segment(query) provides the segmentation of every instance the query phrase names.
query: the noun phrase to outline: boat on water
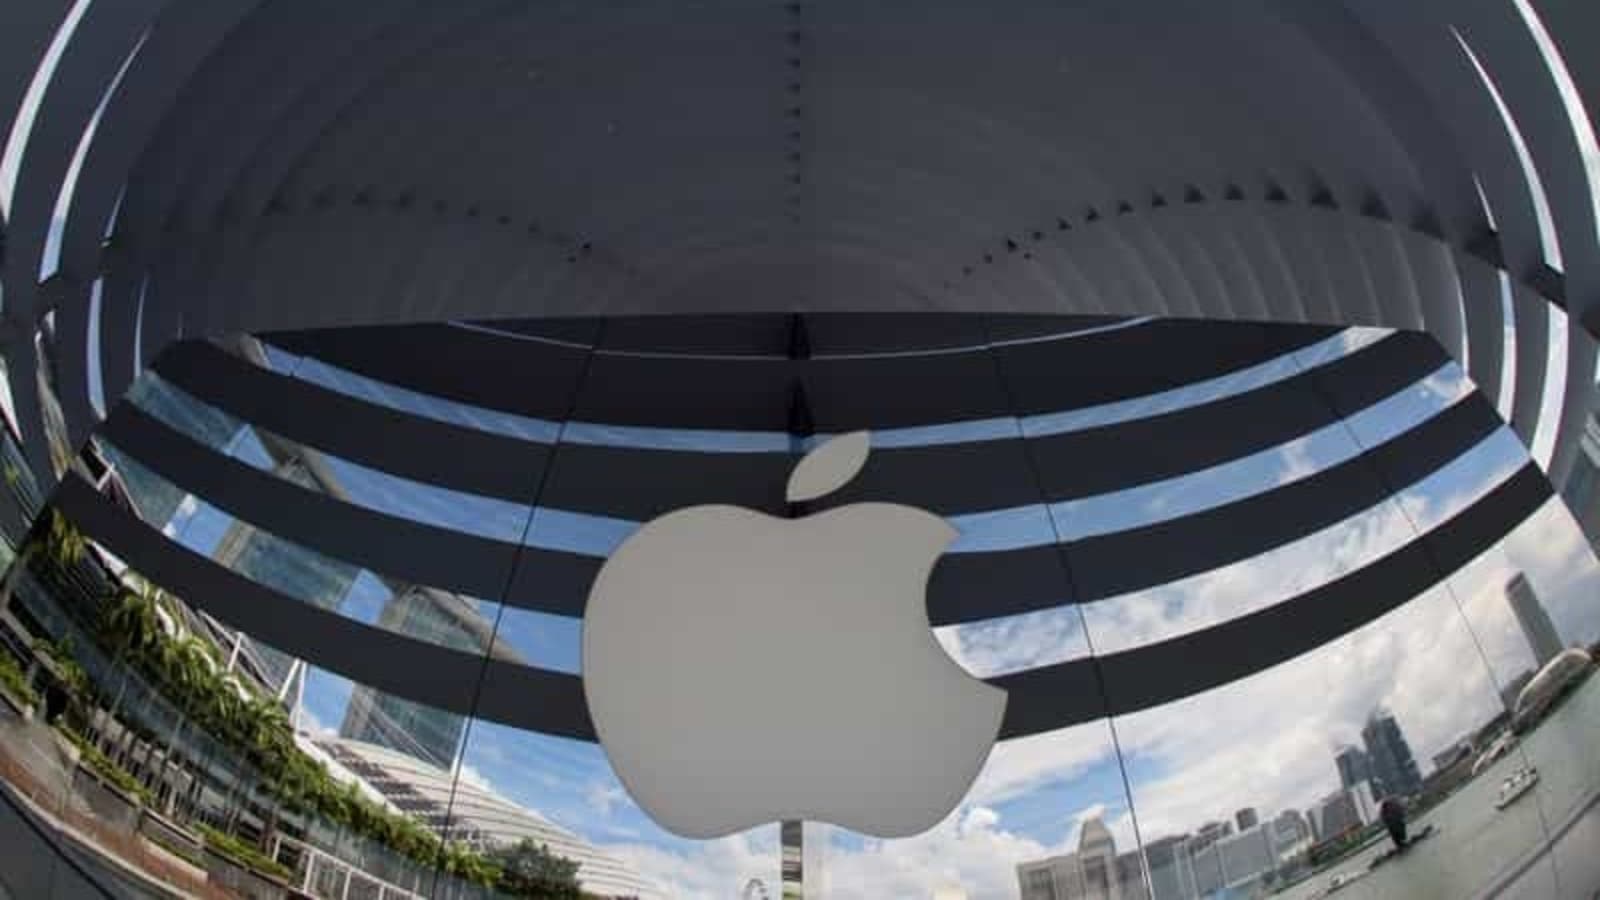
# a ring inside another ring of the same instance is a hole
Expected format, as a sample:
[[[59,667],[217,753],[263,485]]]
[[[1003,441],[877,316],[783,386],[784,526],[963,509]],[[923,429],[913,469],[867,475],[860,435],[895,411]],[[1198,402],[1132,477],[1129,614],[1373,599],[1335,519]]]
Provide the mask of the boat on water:
[[[1320,896],[1325,897],[1350,886],[1356,881],[1366,876],[1368,872],[1363,870],[1336,874],[1331,878],[1325,890]]]
[[[1524,767],[1516,770],[1505,777],[1501,784],[1498,798],[1495,802],[1496,809],[1504,809],[1528,791],[1538,783],[1539,777],[1537,769],[1532,767]]]

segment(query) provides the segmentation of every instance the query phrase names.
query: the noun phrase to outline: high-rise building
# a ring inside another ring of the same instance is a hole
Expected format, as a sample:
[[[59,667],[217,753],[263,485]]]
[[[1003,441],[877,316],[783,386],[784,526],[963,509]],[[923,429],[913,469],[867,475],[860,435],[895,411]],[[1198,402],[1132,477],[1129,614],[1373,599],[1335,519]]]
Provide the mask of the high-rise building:
[[[1195,889],[1198,896],[1205,897],[1215,893],[1222,889],[1226,883],[1226,876],[1222,868],[1220,854],[1217,843],[1213,842],[1194,852],[1192,856]]]
[[[1206,823],[1198,828],[1194,836],[1190,839],[1191,847],[1197,850],[1210,845],[1218,839],[1231,833],[1233,827],[1231,822],[1223,821],[1215,821]]]
[[[438,767],[449,769],[460,752],[466,719],[458,713],[416,703],[360,684],[353,689],[339,732],[340,736],[401,751]],[[480,653],[491,647],[492,626],[478,608],[477,602],[443,590],[413,585],[389,585],[394,592],[385,603],[377,621],[380,627],[456,649]],[[520,658],[503,643],[494,642],[492,656],[516,661]]]
[[[1084,822],[1080,830],[1078,847],[1075,852],[1042,860],[1019,863],[1016,869],[1021,900],[1143,900],[1147,897],[1137,851],[1118,856],[1113,836],[1100,818],[1091,818]]]
[[[212,450],[224,450],[244,425],[240,420],[214,407],[202,403],[176,388],[156,374],[147,372],[134,382],[126,397],[143,411]],[[172,520],[188,493],[142,465],[126,465],[126,458],[119,450],[113,449],[106,455],[116,467],[140,516],[154,527],[164,530]]]
[[[1244,807],[1235,812],[1235,821],[1238,831],[1242,832],[1254,827],[1258,824],[1259,819],[1256,810],[1252,807]]]
[[[1580,452],[1569,476],[1562,489],[1562,495],[1574,517],[1593,546],[1600,548],[1600,385],[1596,385],[1595,399],[1591,402],[1591,412],[1580,440]]]
[[[832,894],[826,863],[827,850],[831,837],[831,827],[825,823],[810,821],[786,820],[780,823],[780,876],[783,897],[826,898]],[[946,888],[959,888],[949,884]]]
[[[1234,887],[1252,883],[1277,867],[1278,858],[1269,827],[1258,824],[1218,840],[1216,846],[1225,886]]]
[[[335,610],[340,606],[360,570],[355,566],[330,558],[261,530],[246,522],[234,519],[216,546],[212,556],[217,562],[250,579],[298,600],[324,609]],[[263,679],[274,686],[281,685],[289,678],[294,661],[290,655],[275,648],[251,641],[246,651],[261,669]],[[275,468],[292,479],[305,477],[303,468],[291,461],[285,461]]]
[[[1085,892],[1087,897],[1119,897],[1116,863],[1116,848],[1112,835],[1099,817],[1089,819],[1083,824],[1080,834],[1078,857],[1082,872]]]
[[[1422,788],[1422,778],[1410,746],[1392,713],[1379,708],[1373,712],[1363,729],[1362,735],[1374,780],[1378,783],[1380,796],[1414,794]]]
[[[1188,900],[1197,896],[1195,885],[1195,877],[1188,846],[1188,834],[1161,838],[1145,844],[1145,852],[1150,880],[1150,890],[1153,900]]]
[[[1370,780],[1372,776],[1370,762],[1364,749],[1350,745],[1342,745],[1335,756],[1341,787],[1349,788],[1359,783]]]
[[[1314,839],[1320,842],[1334,837],[1352,828],[1358,828],[1373,821],[1377,814],[1377,799],[1371,782],[1362,782],[1347,788],[1340,788],[1322,799],[1308,814]]]
[[[1280,860],[1287,860],[1308,845],[1311,839],[1311,827],[1300,811],[1291,809],[1280,813],[1272,822],[1272,837]]]
[[[1558,632],[1524,573],[1519,572],[1509,579],[1505,587],[1506,598],[1515,615],[1536,662],[1536,668],[1542,668],[1558,655],[1564,648]]]

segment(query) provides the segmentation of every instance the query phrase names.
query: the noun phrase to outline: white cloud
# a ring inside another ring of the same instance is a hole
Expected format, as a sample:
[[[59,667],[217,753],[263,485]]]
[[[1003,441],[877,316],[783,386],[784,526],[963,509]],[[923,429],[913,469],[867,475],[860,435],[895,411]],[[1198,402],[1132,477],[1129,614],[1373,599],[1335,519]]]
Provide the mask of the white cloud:
[[[337,731],[325,723],[308,707],[301,705],[298,709],[296,715],[296,727],[299,732],[315,738],[328,738],[337,736]]]
[[[1554,499],[1505,540],[1440,585],[1334,642],[1250,677],[1116,722],[1142,836],[1149,841],[1254,807],[1262,818],[1309,806],[1338,785],[1333,755],[1340,742],[1357,743],[1366,716],[1381,705],[1394,713],[1425,773],[1432,756],[1494,715],[1499,704],[1490,669],[1502,680],[1532,660],[1501,593],[1511,571],[1525,570],[1568,641],[1600,639],[1600,570],[1564,508]],[[930,897],[941,887],[958,885],[974,900],[1015,897],[1015,864],[1073,850],[1084,819],[1104,816],[1120,850],[1134,847],[1132,817],[1122,796],[1085,796],[1115,759],[1106,723],[1093,722],[997,745],[964,803],[937,827],[915,838],[832,846],[825,864],[830,898]],[[1463,490],[1410,493],[1344,529],[1301,549],[1161,589],[1094,631],[1097,643],[1129,643],[1215,623],[1333,578],[1413,538],[1409,520],[1438,521],[1467,503],[1479,490],[1470,484]],[[609,847],[676,897],[733,897],[751,877],[762,878],[776,897],[778,867],[774,829],[705,843],[633,844]],[[1075,608],[936,633],[948,652],[971,671],[985,673],[1034,665],[1083,640]],[[1447,479],[1452,488],[1477,479]]]
[[[627,799],[626,793],[620,784],[597,781],[590,784],[585,793],[585,800],[590,809],[603,816],[609,816],[618,805]]]
[[[1095,764],[1112,757],[1112,748],[1106,723],[1096,721],[1050,732],[1013,739],[996,745],[968,795],[967,802],[984,806],[997,805],[1029,794],[1048,784],[1069,782],[1084,775]]]
[[[1281,468],[1277,476],[1277,484],[1281,486],[1302,479],[1319,471],[1326,466],[1312,457],[1310,453],[1310,437],[1304,437],[1290,441],[1280,447]]]
[[[761,879],[774,897],[778,896],[779,869],[776,828],[770,827],[705,842],[683,842],[673,845],[639,844],[613,844],[603,847],[607,852],[631,865],[665,897],[674,900],[723,900],[738,896],[750,879]]]
[[[481,771],[472,765],[463,763],[458,765],[454,773],[456,780],[486,792],[504,796],[491,783]]]

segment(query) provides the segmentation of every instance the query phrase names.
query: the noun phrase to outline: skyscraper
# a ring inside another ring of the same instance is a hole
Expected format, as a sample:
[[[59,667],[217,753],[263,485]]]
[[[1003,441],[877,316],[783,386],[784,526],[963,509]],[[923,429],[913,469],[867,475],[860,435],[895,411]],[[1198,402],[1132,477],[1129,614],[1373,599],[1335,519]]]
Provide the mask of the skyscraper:
[[[1505,587],[1506,598],[1516,617],[1536,661],[1536,668],[1542,668],[1563,650],[1563,644],[1552,622],[1525,575],[1519,572],[1509,579]]]
[[[1371,780],[1372,776],[1369,758],[1361,748],[1350,745],[1343,745],[1336,754],[1335,760],[1339,774],[1341,787],[1349,788],[1360,782]]]
[[[1187,834],[1160,838],[1145,844],[1145,852],[1151,880],[1150,888],[1153,900],[1187,900],[1196,896],[1195,877],[1191,860]]]
[[[1600,549],[1600,411],[1600,385],[1596,385],[1595,398],[1591,402],[1591,412],[1580,440],[1580,450],[1571,473],[1562,489],[1562,495],[1570,510],[1592,545]]]
[[[1362,735],[1373,778],[1379,785],[1380,796],[1395,794],[1413,794],[1421,790],[1422,778],[1410,746],[1392,713],[1378,708],[1369,718],[1362,731]]]
[[[465,729],[465,719],[461,714],[412,702],[359,684],[353,689],[339,733],[343,737],[394,749],[444,769],[453,768]],[[450,648],[481,654],[491,647],[492,628],[474,601],[446,591],[413,585],[389,584],[393,592],[379,615],[378,625],[386,630],[421,638]],[[515,661],[521,661],[506,645],[495,641],[491,655]]]
[[[1018,864],[1016,870],[1021,900],[1144,900],[1149,894],[1144,888],[1142,868],[1136,851],[1118,855],[1113,836],[1100,818],[1090,818],[1081,825],[1077,850],[1073,853]]]

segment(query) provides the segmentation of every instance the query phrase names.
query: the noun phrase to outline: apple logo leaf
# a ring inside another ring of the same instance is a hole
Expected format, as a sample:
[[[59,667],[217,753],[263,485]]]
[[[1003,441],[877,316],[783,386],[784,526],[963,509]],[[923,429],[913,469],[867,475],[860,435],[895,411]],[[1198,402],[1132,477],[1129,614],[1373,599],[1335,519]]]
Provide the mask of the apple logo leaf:
[[[795,467],[787,483],[786,500],[790,503],[806,502],[831,493],[850,481],[862,468],[870,451],[869,433],[863,430],[838,435],[824,442],[805,455]]]

